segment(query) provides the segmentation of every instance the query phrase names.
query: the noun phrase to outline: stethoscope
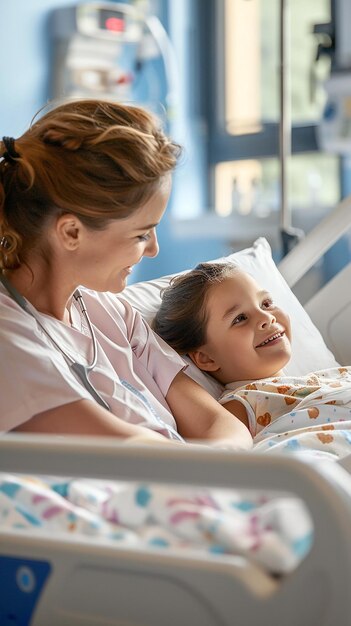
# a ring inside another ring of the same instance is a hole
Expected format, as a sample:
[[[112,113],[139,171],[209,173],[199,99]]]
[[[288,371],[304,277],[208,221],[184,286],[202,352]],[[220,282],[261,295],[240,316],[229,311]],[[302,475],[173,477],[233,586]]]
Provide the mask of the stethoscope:
[[[89,380],[89,373],[95,368],[97,361],[97,340],[80,290],[76,289],[73,296],[79,306],[87,325],[92,342],[93,348],[93,354],[91,363],[84,365],[74,360],[70,355],[66,353],[51,335],[40,320],[36,310],[17,290],[8,280],[4,274],[0,271],[0,281],[14,300],[23,310],[34,318],[39,326],[54,346],[62,355],[70,368],[81,382],[85,388],[91,395],[95,399],[97,403],[109,411],[111,411],[109,404],[104,400]],[[153,411],[155,417],[161,426],[167,430],[171,438],[184,442],[184,440],[178,432],[166,423]],[[152,408],[147,401],[148,409],[152,410]],[[124,384],[128,389],[132,386]]]
[[[66,353],[51,335],[44,326],[36,313],[36,310],[30,304],[17,290],[8,280],[3,273],[0,273],[0,280],[8,292],[19,306],[27,313],[31,315],[36,321],[39,326],[55,347],[60,352],[71,369],[79,379],[90,394],[101,406],[110,411],[110,407],[107,403],[96,390],[89,380],[89,373],[95,368],[97,361],[97,343],[95,334],[80,290],[76,289],[73,295],[74,299],[79,305],[80,309],[88,327],[93,347],[93,354],[91,363],[84,365],[74,360],[70,355]]]

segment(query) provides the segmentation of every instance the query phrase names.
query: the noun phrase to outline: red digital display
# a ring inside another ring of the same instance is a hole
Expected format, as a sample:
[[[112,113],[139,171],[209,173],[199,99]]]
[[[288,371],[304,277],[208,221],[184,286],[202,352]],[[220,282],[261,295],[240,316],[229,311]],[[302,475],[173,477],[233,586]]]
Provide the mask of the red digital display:
[[[125,23],[123,19],[115,17],[108,17],[105,22],[105,28],[110,31],[119,32],[124,32],[125,28]]]
[[[125,32],[126,28],[126,17],[124,13],[120,11],[104,9],[100,9],[98,14],[99,18],[99,27],[104,30],[107,30],[111,32],[121,33]]]

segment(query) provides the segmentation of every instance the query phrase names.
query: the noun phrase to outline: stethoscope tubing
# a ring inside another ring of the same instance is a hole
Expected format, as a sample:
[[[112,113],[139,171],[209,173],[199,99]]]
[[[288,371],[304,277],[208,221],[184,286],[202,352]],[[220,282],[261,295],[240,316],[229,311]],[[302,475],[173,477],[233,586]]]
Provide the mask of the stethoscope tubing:
[[[87,365],[80,364],[61,348],[61,347],[44,326],[36,313],[35,309],[30,304],[15,288],[1,272],[0,274],[0,280],[10,295],[21,308],[35,319],[38,325],[54,346],[61,354],[70,368],[86,389],[91,395],[101,406],[110,411],[110,407],[107,403],[96,390],[89,380],[88,375],[95,368],[97,361],[97,343],[95,334],[81,294],[80,290],[76,289],[73,296],[78,303],[88,326],[89,332],[92,340],[93,354],[91,362]]]

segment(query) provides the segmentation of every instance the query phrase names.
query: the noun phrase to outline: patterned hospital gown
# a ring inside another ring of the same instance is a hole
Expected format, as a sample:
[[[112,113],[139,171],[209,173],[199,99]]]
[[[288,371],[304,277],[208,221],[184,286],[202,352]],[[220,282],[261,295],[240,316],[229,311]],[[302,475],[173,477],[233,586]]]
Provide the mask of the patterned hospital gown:
[[[351,453],[351,367],[341,367],[314,372],[302,377],[281,376],[247,383],[234,383],[227,386],[220,399],[220,404],[225,404],[231,400],[238,400],[246,407],[249,423],[249,428],[254,440],[255,447],[264,450],[274,447],[279,451],[289,448],[292,452],[304,449],[318,450],[338,458]]]

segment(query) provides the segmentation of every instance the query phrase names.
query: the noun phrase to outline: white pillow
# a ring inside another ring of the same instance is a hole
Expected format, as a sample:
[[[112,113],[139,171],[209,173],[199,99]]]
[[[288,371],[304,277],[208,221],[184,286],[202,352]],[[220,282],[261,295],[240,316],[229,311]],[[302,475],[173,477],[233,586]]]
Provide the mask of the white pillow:
[[[325,343],[322,336],[307,313],[289,287],[273,260],[270,246],[265,238],[258,238],[251,247],[215,260],[228,262],[232,261],[253,276],[260,286],[268,290],[277,304],[289,314],[292,327],[292,356],[288,364],[284,369],[287,375],[303,375],[309,372],[327,368],[335,367],[339,365]],[[168,285],[171,275],[149,281],[137,283],[127,287],[120,296],[130,302],[141,314],[150,324],[161,302],[161,291]],[[220,384],[208,375],[200,371],[191,361],[187,359],[190,364],[187,373],[205,387],[210,393],[216,397],[221,393],[222,388]]]

